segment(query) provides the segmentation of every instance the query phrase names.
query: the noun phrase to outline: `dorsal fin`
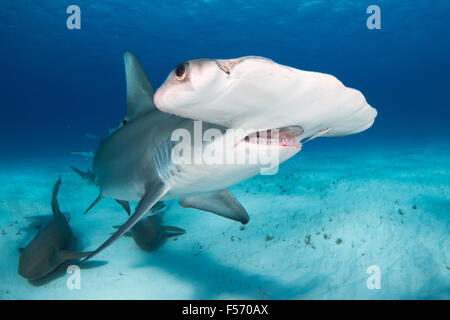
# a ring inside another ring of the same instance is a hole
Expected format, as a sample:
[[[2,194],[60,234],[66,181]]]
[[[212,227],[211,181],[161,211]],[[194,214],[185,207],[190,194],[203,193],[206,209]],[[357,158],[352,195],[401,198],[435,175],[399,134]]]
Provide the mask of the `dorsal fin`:
[[[125,123],[131,120],[139,114],[143,112],[156,109],[153,101],[154,91],[140,63],[133,53],[125,51],[124,56],[127,90],[127,109],[125,119]]]
[[[61,178],[59,178],[55,184],[53,188],[51,204],[53,215],[57,215],[61,214],[58,203],[57,199],[57,195],[61,181]]]
[[[115,199],[117,203],[119,203],[124,209],[128,215],[129,216],[131,211],[130,210],[130,206],[128,201],[118,200],[120,199]]]

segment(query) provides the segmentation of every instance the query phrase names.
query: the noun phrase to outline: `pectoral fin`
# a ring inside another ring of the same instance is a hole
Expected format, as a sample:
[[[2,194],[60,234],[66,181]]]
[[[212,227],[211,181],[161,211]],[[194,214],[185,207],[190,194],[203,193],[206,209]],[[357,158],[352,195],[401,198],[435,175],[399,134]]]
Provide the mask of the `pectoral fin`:
[[[146,193],[139,203],[133,215],[111,236],[97,249],[83,260],[81,263],[86,261],[101,252],[124,234],[136,224],[155,204],[158,201],[166,194],[169,189],[169,187],[160,181],[156,181],[146,187]]]
[[[163,226],[162,229],[163,227],[164,234],[166,237],[170,237],[180,235],[185,233],[186,231],[183,229],[171,226]]]
[[[86,214],[89,210],[93,208],[103,197],[101,194],[101,192],[98,196],[90,206],[86,209],[84,213]]]
[[[128,202],[129,201],[126,201],[115,199],[117,203],[121,205],[124,209],[128,215],[129,217],[130,213],[130,206]]]
[[[249,217],[245,209],[231,193],[229,190],[226,189],[213,193],[202,194],[197,196],[191,196],[180,199],[179,204],[184,207],[190,208],[194,208],[214,213],[223,217],[237,221],[245,224],[249,221]]]
[[[61,261],[65,261],[69,260],[80,259],[88,256],[92,252],[76,252],[68,250],[63,250],[58,253],[58,254]]]
[[[155,214],[160,211],[163,210],[166,206],[163,202],[159,201],[151,208],[151,212]]]
[[[131,231],[128,231],[122,235],[125,237],[132,237],[132,235]],[[117,226],[113,226],[114,229],[118,229],[122,226],[118,225]]]

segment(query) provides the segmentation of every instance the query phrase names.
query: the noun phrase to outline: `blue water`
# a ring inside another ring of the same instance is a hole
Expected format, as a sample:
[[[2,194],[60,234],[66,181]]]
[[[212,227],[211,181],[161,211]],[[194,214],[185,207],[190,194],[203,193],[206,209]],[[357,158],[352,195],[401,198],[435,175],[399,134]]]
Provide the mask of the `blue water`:
[[[448,151],[450,135],[450,39],[450,2],[443,0],[385,1],[347,0],[334,1],[214,0],[90,1],[86,0],[66,1],[34,0],[25,1],[5,0],[0,3],[0,83],[2,119],[0,129],[0,144],[3,178],[10,172],[43,172],[45,184],[39,185],[39,174],[33,188],[42,188],[36,201],[42,201],[41,210],[45,211],[54,177],[67,171],[44,175],[52,160],[64,158],[69,151],[94,150],[99,142],[86,137],[85,132],[106,138],[109,129],[117,126],[125,114],[126,96],[122,52],[131,51],[138,57],[155,89],[160,86],[168,74],[178,63],[195,58],[231,58],[249,55],[265,56],[279,63],[300,69],[329,73],[340,79],[345,85],[360,90],[378,113],[374,126],[363,133],[339,139],[318,139],[307,146],[306,155],[333,156],[345,149],[367,160],[366,165],[382,150],[401,151],[407,164],[388,169],[394,184],[404,178],[401,169],[413,174],[419,164],[408,160],[407,152],[423,154],[422,180],[404,181],[418,188],[432,185],[440,190],[432,195],[442,229],[440,254],[448,257],[449,206]],[[449,286],[438,289],[431,284],[433,289],[429,296],[423,294],[427,288],[412,288],[407,295],[390,292],[369,298],[448,298]],[[21,189],[7,189],[9,202],[2,207],[0,214],[13,215],[9,210],[27,193],[26,174],[5,178],[4,184],[24,180]],[[81,7],[81,30],[67,30],[66,25],[66,9],[71,3]],[[376,3],[381,9],[381,30],[369,30],[366,26],[366,7]],[[434,280],[448,283],[449,272],[444,268]],[[434,150],[445,150],[435,155],[445,160],[432,163]],[[318,292],[306,298],[327,298],[326,294]],[[369,296],[352,296],[342,293],[342,298],[365,298]],[[421,272],[420,268],[406,276],[412,278]],[[273,298],[291,298],[297,296],[281,294]],[[429,242],[428,249],[435,249],[435,242]],[[181,297],[215,298],[212,296],[186,296]],[[434,272],[433,266],[428,266],[427,272]],[[385,172],[379,170],[380,180]],[[444,259],[449,270],[450,262]],[[21,171],[28,166],[30,171]]]
[[[372,1],[282,1],[211,1],[136,1],[131,4],[124,1],[77,1],[82,15],[81,30],[67,30],[66,25],[66,9],[71,1],[3,1],[0,7],[2,59],[0,63],[3,115],[1,134],[9,138],[1,140],[1,148],[12,153],[27,154],[81,148],[86,142],[79,138],[86,132],[105,134],[105,130],[116,125],[124,113],[125,97],[122,55],[123,51],[132,51],[139,57],[155,88],[159,86],[173,67],[180,62],[199,57],[228,58],[250,55],[266,56],[280,63],[306,70],[319,71],[335,75],[348,86],[358,88],[379,112],[374,127],[362,136],[348,137],[344,143],[365,144],[369,141],[382,144],[404,141],[418,143],[447,142],[450,132],[447,122],[450,114],[448,89],[450,85],[450,62],[448,58],[450,43],[448,38],[450,5],[445,1],[413,1],[401,4],[394,1],[378,1],[381,11],[381,30],[369,30],[366,26],[366,8]]]

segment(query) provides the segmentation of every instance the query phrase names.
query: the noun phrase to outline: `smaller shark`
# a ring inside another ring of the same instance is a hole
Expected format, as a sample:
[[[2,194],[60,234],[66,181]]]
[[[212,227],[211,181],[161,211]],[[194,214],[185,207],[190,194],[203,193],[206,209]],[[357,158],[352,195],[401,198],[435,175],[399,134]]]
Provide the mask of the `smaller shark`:
[[[152,251],[157,249],[164,242],[166,238],[184,234],[185,230],[177,227],[169,226],[165,226],[161,225],[162,219],[160,215],[155,215],[156,212],[164,208],[166,206],[159,201],[150,211],[147,219],[143,219],[136,223],[124,236],[132,237],[141,250],[148,251]],[[115,226],[116,230],[121,226]]]
[[[97,140],[101,140],[101,138],[96,135],[89,133],[85,133],[85,137],[86,137],[90,139]]]
[[[87,159],[90,159],[94,157],[94,155],[92,151],[76,151],[72,152],[68,152],[68,155],[71,156],[81,156]]]
[[[23,277],[30,280],[34,280],[42,278],[49,274],[66,261],[74,259],[80,259],[89,255],[91,252],[82,253],[73,251],[74,237],[71,229],[63,213],[60,211],[57,199],[57,195],[61,181],[59,178],[53,189],[51,205],[53,214],[51,221],[39,231],[30,243],[24,248],[18,248],[21,254],[19,260],[18,273]]]

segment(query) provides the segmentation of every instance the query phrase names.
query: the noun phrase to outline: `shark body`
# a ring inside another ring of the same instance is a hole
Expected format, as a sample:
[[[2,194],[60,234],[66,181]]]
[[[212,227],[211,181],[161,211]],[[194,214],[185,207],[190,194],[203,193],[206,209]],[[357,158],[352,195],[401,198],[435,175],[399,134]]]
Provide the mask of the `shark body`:
[[[89,253],[82,253],[73,251],[74,237],[66,218],[60,210],[57,199],[57,195],[61,179],[59,179],[56,183],[53,189],[52,200],[51,204],[53,214],[51,220],[40,230],[29,244],[24,248],[19,248],[20,256],[18,269],[18,273],[23,277],[30,280],[34,280],[42,278],[50,273],[63,263],[69,260],[82,258],[88,256]]]
[[[167,103],[171,99],[170,106],[177,105],[177,101],[173,101],[174,93],[172,89],[178,89],[195,91],[195,87],[184,86],[188,71],[187,66],[180,71],[178,66],[158,91],[162,90],[158,97],[159,105],[155,106],[153,89],[136,57],[128,52],[124,54],[127,88],[127,112],[118,129],[102,142],[94,156],[93,169],[96,181],[100,189],[100,194],[88,210],[104,197],[111,197],[123,203],[130,201],[140,201],[134,213],[119,229],[84,261],[99,253],[134,226],[158,201],[178,198],[181,205],[211,212],[245,224],[249,221],[248,213],[227,188],[260,173],[264,163],[207,163],[203,162],[175,163],[173,159],[173,151],[176,145],[173,135],[178,129],[188,133],[190,137],[203,136],[211,129],[222,134],[220,139],[201,141],[196,143],[195,139],[188,142],[192,150],[192,158],[196,154],[204,156],[205,152],[220,151],[227,153],[239,151],[248,154],[256,149],[260,151],[277,151],[278,161],[282,163],[300,151],[301,147],[300,139],[305,137],[303,128],[297,125],[290,114],[281,116],[278,109],[273,121],[283,126],[261,125],[255,121],[258,130],[244,128],[236,144],[224,147],[231,121],[223,116],[227,110],[217,110],[209,123],[204,117],[195,116],[195,108],[184,113],[183,109],[188,103],[180,106],[177,110],[181,111],[183,117],[175,115],[173,109],[167,108]],[[231,66],[223,62],[211,64],[208,59],[206,66],[213,73],[229,73]],[[328,132],[329,128],[321,127],[315,131],[309,130],[308,137],[314,137]],[[279,128],[279,135],[273,136],[268,128]],[[203,59],[200,63],[192,62],[190,66],[199,66],[205,70]],[[252,117],[251,111],[246,110],[241,118]],[[204,120],[200,129],[196,123],[195,119]],[[267,119],[271,119],[270,110],[265,110]],[[369,128],[373,119],[371,121],[361,124]],[[259,136],[263,133],[268,133],[263,141]],[[238,107],[233,105],[232,112],[236,114]],[[204,96],[205,90],[197,93]],[[173,114],[161,112],[156,107],[162,110]],[[200,110],[202,114],[208,111]],[[171,80],[173,74],[176,78]]]
[[[162,202],[158,202],[150,211],[146,218],[143,218],[132,227],[129,231],[124,234],[124,236],[132,237],[135,242],[142,251],[154,251],[162,245],[167,238],[182,235],[186,231],[178,227],[162,225],[162,215],[157,213],[166,206]],[[120,226],[116,226],[113,228],[120,228]]]

